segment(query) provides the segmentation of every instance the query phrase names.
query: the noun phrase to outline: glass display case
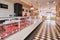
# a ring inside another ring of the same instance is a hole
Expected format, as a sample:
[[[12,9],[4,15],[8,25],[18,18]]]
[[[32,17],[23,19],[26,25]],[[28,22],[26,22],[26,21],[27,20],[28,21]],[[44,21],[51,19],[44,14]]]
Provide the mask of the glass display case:
[[[0,22],[0,39],[2,39],[13,34],[17,32],[19,28],[18,26],[18,22],[12,22],[8,20],[3,20],[5,21],[1,22],[2,20]]]
[[[17,18],[13,17],[15,18],[10,18],[0,19],[1,20],[0,23],[0,39],[6,38],[7,37],[17,32],[22,30],[31,25],[34,23],[33,19],[32,21],[30,17],[15,17]]]
[[[20,19],[20,30],[24,29],[24,28],[29,26],[34,23],[32,21],[29,17],[25,18],[26,17]]]

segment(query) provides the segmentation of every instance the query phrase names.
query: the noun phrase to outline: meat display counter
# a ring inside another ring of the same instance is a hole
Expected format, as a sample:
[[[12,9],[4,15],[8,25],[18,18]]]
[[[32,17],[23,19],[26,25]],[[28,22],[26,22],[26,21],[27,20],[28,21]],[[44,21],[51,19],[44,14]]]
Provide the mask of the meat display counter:
[[[30,25],[34,23],[29,19],[31,18],[28,17],[26,18],[21,18],[20,21],[20,30],[24,29],[24,28],[29,26]]]
[[[24,38],[26,38],[38,25],[42,22],[39,18],[39,20],[32,20],[31,17],[14,17],[12,18],[0,18],[1,22],[0,23],[0,39],[9,40],[24,40]],[[16,36],[16,37],[15,38],[15,36]]]
[[[2,39],[13,34],[17,32],[19,28],[18,26],[18,22],[15,22],[7,21],[6,20],[2,22],[0,21],[1,22],[0,25],[0,39]]]

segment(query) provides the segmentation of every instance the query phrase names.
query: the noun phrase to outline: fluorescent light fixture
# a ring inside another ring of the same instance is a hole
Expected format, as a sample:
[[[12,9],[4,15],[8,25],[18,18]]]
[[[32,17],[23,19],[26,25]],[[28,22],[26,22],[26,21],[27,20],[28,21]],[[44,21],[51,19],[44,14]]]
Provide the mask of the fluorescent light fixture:
[[[34,10],[33,6],[31,9],[30,7],[30,10]]]

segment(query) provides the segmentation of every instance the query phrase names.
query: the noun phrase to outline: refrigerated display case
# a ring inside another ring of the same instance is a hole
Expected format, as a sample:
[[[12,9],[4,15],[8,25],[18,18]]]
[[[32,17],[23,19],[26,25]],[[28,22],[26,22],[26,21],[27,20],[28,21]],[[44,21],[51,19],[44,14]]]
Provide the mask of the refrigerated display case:
[[[5,24],[1,26],[0,27],[0,39],[2,39],[18,31],[18,27],[17,23],[12,23],[10,24]]]
[[[9,40],[24,40],[36,27],[42,22],[39,18],[39,20],[37,19],[33,19],[30,17],[15,17],[11,18],[0,18],[0,20],[6,20],[0,24],[0,39]],[[15,38],[15,36],[16,36],[16,37]]]
[[[4,21],[2,20],[2,18],[0,22],[2,21],[3,21],[2,23],[0,23],[0,33],[0,39],[6,38],[6,37],[11,35],[17,32],[19,28],[18,26],[18,22],[11,22],[11,19],[9,22],[9,18],[6,22],[6,18]]]
[[[24,29],[24,28],[29,26],[30,25],[34,23],[32,21],[29,17],[25,18],[26,17],[20,19],[20,30]]]

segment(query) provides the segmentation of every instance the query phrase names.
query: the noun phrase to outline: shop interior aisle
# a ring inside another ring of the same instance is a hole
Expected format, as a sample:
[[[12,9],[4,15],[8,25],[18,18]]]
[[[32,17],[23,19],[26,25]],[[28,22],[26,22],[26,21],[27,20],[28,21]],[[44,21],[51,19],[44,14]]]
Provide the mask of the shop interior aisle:
[[[48,20],[44,21],[41,25],[38,26],[36,30],[33,31],[35,32],[33,32],[24,40],[60,40],[60,27],[57,25],[55,20]]]

